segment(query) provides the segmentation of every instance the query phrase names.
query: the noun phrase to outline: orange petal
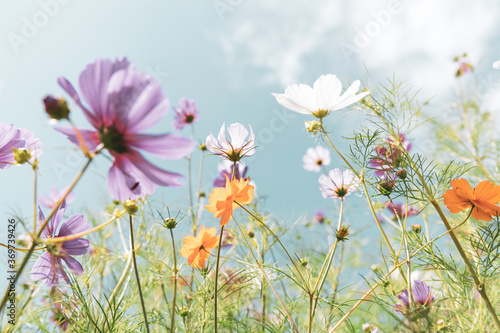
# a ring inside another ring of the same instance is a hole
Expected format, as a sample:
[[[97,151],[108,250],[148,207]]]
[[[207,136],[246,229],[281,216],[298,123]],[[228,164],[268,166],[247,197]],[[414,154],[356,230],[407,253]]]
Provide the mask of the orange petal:
[[[470,200],[474,199],[474,193],[469,183],[465,179],[461,178],[460,179],[456,179],[451,181],[451,185],[455,191],[456,191],[458,196],[469,199]]]
[[[493,204],[497,204],[500,200],[500,186],[497,186],[493,183],[486,180],[479,183],[474,190],[474,193],[476,200],[485,201],[486,201]]]
[[[482,220],[488,222],[492,220],[492,216],[491,215],[487,213],[479,207],[474,207],[471,214],[474,219],[478,220]]]
[[[458,191],[454,189],[452,190],[447,190],[443,195],[444,203],[450,211],[451,213],[455,214],[460,212],[468,207],[471,207],[472,205],[470,200],[461,196],[456,192]]]

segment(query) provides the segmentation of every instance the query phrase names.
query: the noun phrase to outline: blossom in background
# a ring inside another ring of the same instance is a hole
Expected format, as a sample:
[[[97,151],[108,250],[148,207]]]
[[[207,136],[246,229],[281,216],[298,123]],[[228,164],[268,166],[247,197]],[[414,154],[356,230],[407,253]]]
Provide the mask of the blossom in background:
[[[222,239],[221,248],[225,248],[234,246],[236,243],[236,237],[230,233],[227,229],[224,229],[222,235]]]
[[[412,285],[412,293],[414,301],[416,306],[416,311],[420,312],[421,311],[429,308],[431,304],[434,300],[434,296],[431,295],[431,288],[424,282],[417,280],[415,280]],[[394,305],[395,311],[407,316],[411,315],[410,302],[408,291],[407,289],[404,289],[398,297],[400,303]]]
[[[226,178],[233,179],[232,177],[233,173],[234,163],[228,160],[222,160],[218,165],[219,176],[214,180],[213,185],[215,187],[225,187],[226,182]],[[247,173],[248,169],[243,163],[237,163],[236,166],[234,179],[238,179],[245,178]]]
[[[304,163],[303,168],[308,171],[319,172],[321,171],[321,167],[330,165],[331,160],[330,158],[330,154],[329,150],[321,146],[315,146],[317,147],[307,149],[306,153],[303,157],[303,161]]]
[[[395,142],[394,138],[387,138],[387,145],[379,145],[375,150],[377,157],[372,159],[370,162],[370,166],[375,169],[374,174],[379,177],[380,177],[388,172],[392,172],[396,168],[401,167],[404,163],[404,153],[410,151],[412,146],[410,141],[407,140],[405,134],[399,134],[402,148]],[[402,147],[404,150],[403,152]]]
[[[0,123],[0,169],[5,169],[11,166],[9,165],[20,163],[16,160],[15,151],[22,152],[26,152],[26,160],[25,162],[29,160],[32,164],[42,153],[42,149],[41,151],[42,144],[39,139],[35,138],[34,133],[24,128],[17,129],[13,124]]]
[[[212,133],[206,138],[206,146],[208,150],[214,154],[219,155],[233,162],[238,161],[245,156],[251,156],[255,154],[255,136],[251,126],[249,126],[250,132],[240,123],[233,123],[226,128],[230,138],[228,142],[225,132],[226,132],[225,124],[223,124],[216,140]]]
[[[171,125],[177,130],[183,130],[184,126],[193,124],[199,120],[199,112],[196,106],[196,102],[193,100],[189,100],[183,97],[179,102],[179,106],[174,108],[174,117],[175,121]]]
[[[49,194],[47,197],[44,193],[39,193],[39,204],[44,207],[49,208],[53,208],[62,198],[69,188],[69,186],[64,188],[64,189],[59,192],[55,186],[51,186],[49,190]],[[69,204],[74,201],[75,197],[75,193],[69,193],[65,200],[67,204]]]
[[[317,210],[314,215],[313,218],[314,221],[321,224],[322,223],[324,223],[326,219],[325,214],[326,213],[322,210]]]
[[[378,328],[375,326],[369,323],[364,323],[363,325],[362,323],[362,328],[363,332],[370,333],[376,333],[378,332]]]
[[[343,198],[356,190],[358,183],[356,175],[350,170],[346,170],[343,172],[337,168],[330,171],[328,175],[321,175],[319,178],[319,185],[321,194],[325,198],[334,198],[339,199]]]
[[[393,215],[392,219],[397,221],[397,217],[402,218],[406,217],[404,216],[410,217],[415,215],[419,213],[419,210],[414,206],[407,206],[400,203],[394,203],[394,208],[391,202],[386,202],[385,205],[392,213]]]
[[[220,225],[225,226],[232,217],[232,211],[240,206],[236,202],[242,205],[252,203],[254,192],[254,186],[247,184],[250,182],[249,178],[245,179],[239,179],[230,180],[226,175],[226,186],[223,188],[214,188],[209,197],[209,204],[204,207],[210,212],[214,214],[215,218],[221,218]]]
[[[157,186],[181,186],[180,180],[182,175],[162,170],[145,159],[139,150],[143,150],[165,159],[180,159],[190,154],[195,145],[194,141],[172,134],[143,134],[142,132],[156,124],[169,111],[169,103],[158,82],[149,73],[140,73],[125,59],[120,60],[98,59],[92,64],[88,65],[79,78],[80,91],[89,108],[84,106],[77,92],[67,79],[59,78],[57,83],[75,100],[95,130],[78,129],[89,152],[95,152],[98,145],[102,144],[111,154],[113,161],[107,179],[107,187],[112,198],[118,200],[136,199],[153,193]],[[81,146],[74,128],[55,128],[67,136],[72,143]]]
[[[493,68],[498,69],[500,69],[500,60],[493,63]]]
[[[465,53],[461,56],[458,56],[454,58],[454,62],[457,62],[459,66],[455,74],[456,77],[459,77],[474,70],[473,66],[470,64],[467,58],[467,53]]]
[[[205,268],[205,264],[210,255],[210,253],[213,248],[217,247],[219,236],[215,236],[216,232],[216,228],[212,228],[206,229],[204,225],[202,225],[196,237],[189,235],[184,238],[184,246],[180,250],[181,256],[188,258],[188,264],[196,268]]]
[[[450,211],[451,213],[455,214],[460,212],[467,208],[472,208],[472,217],[477,220],[483,220],[488,222],[492,220],[492,216],[496,216],[500,215],[500,207],[496,206],[500,200],[500,186],[488,181],[481,181],[473,190],[467,180],[462,178],[453,180],[451,182],[452,189],[446,191],[443,195],[444,203]]]
[[[61,262],[64,261],[68,267],[74,274],[79,275],[83,274],[83,268],[79,262],[71,256],[86,254],[89,250],[89,241],[82,238],[77,238],[72,240],[56,243],[49,243],[47,246],[47,252],[43,253],[37,260],[34,265],[31,272],[31,278],[36,281],[41,280],[48,286],[53,286],[57,285],[61,282],[61,278],[70,283],[69,279]],[[91,226],[87,223],[87,219],[82,215],[71,215],[68,219],[61,223],[64,214],[66,209],[66,204],[64,201],[42,232],[40,236],[44,239],[69,236],[89,230]],[[45,218],[40,208],[39,210],[39,217],[40,223],[44,223]]]
[[[287,87],[284,94],[279,94],[273,93],[272,95],[276,98],[277,102],[286,108],[304,114],[310,114],[318,118],[322,118],[326,116],[332,111],[341,109],[357,102],[370,93],[369,91],[356,94],[359,90],[360,84],[359,80],[354,81],[348,89],[341,95],[342,88],[342,84],[336,76],[331,74],[321,76],[317,79],[312,87],[305,84],[292,84]]]

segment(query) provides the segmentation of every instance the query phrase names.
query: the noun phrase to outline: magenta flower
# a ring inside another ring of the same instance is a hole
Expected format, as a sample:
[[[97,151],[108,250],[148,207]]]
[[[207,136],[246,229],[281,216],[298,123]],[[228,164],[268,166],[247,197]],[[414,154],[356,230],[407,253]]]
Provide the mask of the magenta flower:
[[[51,186],[49,192],[49,197],[42,193],[39,193],[39,204],[44,207],[52,209],[62,198],[69,188],[69,186],[65,188],[61,191],[59,192],[55,186]],[[74,201],[75,195],[74,193],[70,193],[66,198],[65,200],[67,204],[69,204]]]
[[[16,163],[13,149],[30,151],[31,157],[29,160],[31,163],[42,154],[41,148],[42,144],[39,139],[35,138],[34,133],[24,128],[17,129],[13,124],[0,123],[0,169],[5,169]]]
[[[304,163],[303,168],[308,171],[320,172],[322,166],[328,166],[331,162],[329,150],[321,146],[316,146],[315,148],[311,148],[307,149],[306,153],[303,157],[303,161]]]
[[[199,120],[199,113],[194,100],[189,100],[183,97],[179,102],[179,106],[173,109],[175,113],[174,115],[175,121],[171,124],[175,129],[180,131],[187,125],[191,125]]]
[[[63,278],[67,283],[71,283],[62,264],[62,260],[74,274],[79,275],[83,274],[83,268],[79,262],[71,256],[86,254],[89,250],[89,241],[81,238],[74,239],[54,244],[47,245],[47,251],[38,258],[33,267],[31,273],[31,278],[35,281],[41,280],[48,286],[54,286],[59,284]],[[66,204],[64,201],[42,232],[41,237],[45,239],[68,236],[80,233],[89,230],[91,226],[87,223],[87,219],[82,215],[71,215],[68,219],[61,223],[64,214],[66,209]],[[39,215],[40,223],[45,222],[45,216],[39,207]]]
[[[370,165],[375,171],[376,176],[380,177],[388,172],[392,172],[396,168],[403,166],[404,162],[404,152],[409,152],[412,146],[410,142],[406,138],[404,134],[399,134],[404,151],[400,147],[395,145],[393,138],[387,138],[387,145],[382,145],[378,146],[375,150],[377,157],[370,161]]]
[[[219,176],[214,180],[213,185],[215,187],[226,187],[226,175],[229,180],[232,180],[234,162],[226,160],[222,160],[218,165]],[[246,178],[246,174],[249,168],[242,163],[237,163],[235,170],[235,179]]]
[[[415,303],[417,312],[418,311],[429,308],[431,304],[434,300],[434,298],[431,294],[431,288],[424,282],[418,280],[414,280],[412,287],[412,293]],[[411,314],[410,303],[409,295],[407,289],[404,289],[398,297],[400,303],[394,305],[395,311],[407,316]]]
[[[384,205],[392,212],[393,216],[393,219],[396,220],[398,215],[399,218],[404,218],[405,216],[410,217],[415,215],[419,213],[419,210],[414,206],[407,206],[400,203],[394,203],[395,208],[395,211],[393,205],[389,202],[388,202]]]
[[[169,111],[169,103],[162,91],[159,83],[148,73],[139,73],[126,59],[120,60],[97,59],[95,63],[88,65],[79,78],[80,91],[89,108],[83,105],[76,91],[67,79],[59,78],[57,83],[76,101],[95,130],[79,129],[89,152],[95,152],[98,145],[102,144],[112,156],[113,162],[108,175],[107,186],[111,196],[117,200],[135,199],[154,193],[157,186],[178,186],[182,185],[179,181],[183,175],[162,170],[145,159],[139,150],[143,150],[165,159],[179,159],[188,155],[194,148],[194,141],[172,134],[143,134],[142,132],[156,124]],[[80,145],[74,128],[55,128],[68,137],[71,142]]]
[[[217,139],[211,134],[207,137],[206,142],[207,149],[214,154],[219,155],[233,162],[238,161],[245,156],[251,156],[255,154],[255,145],[254,147],[255,136],[250,125],[250,135],[247,141],[247,138],[249,134],[248,130],[240,123],[234,123],[228,126],[227,131],[230,137],[230,141],[227,140],[226,134],[225,123],[222,126]]]
[[[343,172],[337,168],[330,171],[328,175],[321,175],[319,178],[319,185],[321,194],[325,198],[334,198],[339,199],[343,198],[356,190],[358,183],[356,175],[350,170],[346,170]]]

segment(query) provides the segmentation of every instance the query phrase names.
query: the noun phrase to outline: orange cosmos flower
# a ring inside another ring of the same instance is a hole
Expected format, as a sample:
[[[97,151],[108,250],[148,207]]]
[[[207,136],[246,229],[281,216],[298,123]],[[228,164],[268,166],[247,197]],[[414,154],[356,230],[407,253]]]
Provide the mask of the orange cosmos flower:
[[[216,232],[216,228],[207,229],[202,225],[198,234],[196,237],[189,235],[184,238],[184,247],[180,251],[181,256],[188,258],[188,264],[193,266],[195,268],[204,268],[206,261],[210,255],[211,250],[217,246],[219,238],[219,236],[215,236]]]
[[[500,187],[488,181],[481,181],[473,190],[467,180],[462,178],[460,179],[452,180],[451,183],[453,189],[447,190],[443,196],[444,200],[444,203],[453,214],[458,213],[469,207],[472,208],[472,217],[478,220],[491,221],[492,216],[500,215],[500,207],[495,205],[500,201]]]
[[[241,204],[249,204],[253,201],[254,189],[253,185],[248,185],[249,181],[249,176],[246,180],[242,179],[235,179],[231,181],[226,175],[226,184],[225,188],[214,188],[209,197],[209,204],[204,207],[210,212],[213,213],[216,218],[222,217],[220,223],[221,226],[225,226],[232,217],[233,210],[238,207],[238,204],[234,202],[236,201]]]

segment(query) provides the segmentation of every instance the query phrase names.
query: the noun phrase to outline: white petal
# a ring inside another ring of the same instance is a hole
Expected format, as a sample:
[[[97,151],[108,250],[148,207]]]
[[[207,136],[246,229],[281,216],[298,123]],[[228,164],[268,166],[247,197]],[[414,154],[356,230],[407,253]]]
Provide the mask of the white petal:
[[[342,89],[342,85],[339,79],[335,75],[329,74],[327,75],[323,75],[315,81],[314,86],[315,97],[318,109],[324,110],[328,110],[329,106],[336,104],[339,98]]]
[[[227,140],[225,133],[225,124],[224,122],[219,133],[218,138],[218,143],[221,149],[228,152],[233,150],[231,146]]]
[[[493,63],[493,68],[498,69],[500,69],[500,60]]]
[[[284,94],[279,94],[273,93],[272,95],[274,96],[279,104],[288,109],[299,113],[306,114],[311,114],[311,111],[298,104],[292,99],[288,97]]]
[[[238,123],[234,123],[230,125],[229,125],[227,129],[227,131],[230,137],[231,144],[234,150],[239,150],[243,147],[245,143],[245,139],[246,139],[249,133],[248,131],[242,124]]]

